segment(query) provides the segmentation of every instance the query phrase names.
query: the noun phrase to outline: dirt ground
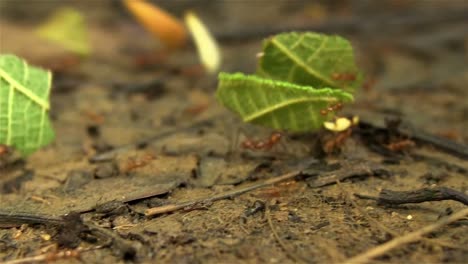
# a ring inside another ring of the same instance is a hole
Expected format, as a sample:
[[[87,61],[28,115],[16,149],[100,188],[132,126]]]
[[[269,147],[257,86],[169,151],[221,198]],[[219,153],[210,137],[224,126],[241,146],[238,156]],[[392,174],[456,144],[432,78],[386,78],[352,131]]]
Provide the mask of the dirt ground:
[[[243,140],[268,138],[270,130],[243,123],[214,100],[217,78],[202,71],[193,45],[168,55],[127,13],[116,1],[70,1],[87,15],[93,48],[92,55],[75,64],[68,53],[36,36],[33,29],[59,5],[51,1],[38,1],[31,5],[5,0],[0,3],[0,52],[18,54],[34,64],[55,69],[51,113],[56,136],[54,143],[23,160],[14,154],[0,160],[0,235],[0,260],[5,262],[47,254],[47,262],[83,263],[339,263],[395,238],[422,228],[467,207],[456,201],[436,201],[392,206],[358,198],[354,194],[378,197],[381,190],[408,191],[424,188],[447,187],[468,195],[468,161],[466,145],[468,141],[468,38],[468,5],[460,1],[395,1],[274,1],[162,1],[161,5],[178,15],[193,8],[219,38],[223,54],[222,71],[253,73],[256,63],[255,54],[260,51],[262,37],[285,30],[308,29],[343,35],[352,41],[369,84],[358,92],[355,104],[346,105],[342,115],[358,115],[362,122],[343,143],[336,141],[336,135],[323,131],[305,134],[286,134],[279,144],[267,151],[250,151],[239,146]],[[466,263],[468,256],[468,222],[467,218],[440,228],[415,242],[399,246],[374,259],[371,263]],[[413,128],[414,135],[429,135],[441,140],[441,144],[408,135],[392,134],[392,129],[384,126],[385,120],[400,120]],[[301,172],[283,181],[233,195],[228,194],[247,186],[259,184],[295,171]],[[203,202],[182,205],[178,210],[147,216],[148,209],[198,200]],[[412,141],[401,148],[390,144]],[[449,149],[443,147],[449,140],[454,142]],[[209,199],[227,193],[225,199]],[[9,218],[16,215],[16,223]]]

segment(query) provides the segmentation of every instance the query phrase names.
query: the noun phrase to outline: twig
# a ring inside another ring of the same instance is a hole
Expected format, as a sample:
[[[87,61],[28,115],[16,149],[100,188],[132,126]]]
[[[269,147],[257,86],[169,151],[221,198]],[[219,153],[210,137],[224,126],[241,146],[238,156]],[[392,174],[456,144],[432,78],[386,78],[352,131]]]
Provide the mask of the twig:
[[[183,209],[188,209],[196,207],[198,205],[208,205],[215,201],[231,198],[256,189],[264,187],[284,181],[295,177],[301,175],[301,170],[291,172],[272,178],[259,182],[253,184],[248,186],[236,189],[212,196],[209,196],[194,200],[173,204],[150,208],[145,211],[145,215],[150,216],[166,213],[172,212]]]
[[[402,245],[418,241],[425,235],[443,226],[447,225],[456,221],[468,215],[468,208],[459,211],[446,218],[444,218],[433,224],[424,227],[416,231],[407,234],[397,238],[391,240],[383,244],[373,248],[365,252],[351,258],[347,260],[344,264],[353,264],[366,263],[377,257],[387,253],[389,251]]]
[[[368,136],[368,134],[364,134],[370,130],[375,131],[375,133],[385,133],[387,134],[394,133],[404,137],[408,137],[408,138],[424,144],[428,144],[433,146],[438,149],[449,154],[456,156],[465,160],[468,160],[468,146],[463,144],[452,141],[451,140],[436,136],[415,128],[406,123],[404,123],[396,127],[386,128],[388,127],[381,126],[368,121],[359,121],[359,128],[364,131],[363,136]]]
[[[167,193],[172,189],[172,184],[166,184],[168,185],[167,189],[164,184],[162,188],[156,187],[149,191],[147,190],[142,191],[138,190],[130,192],[124,196],[120,197],[119,199],[115,199],[111,201],[105,201],[102,203],[83,208],[77,212],[81,214],[90,212],[100,208],[107,207],[112,204],[120,206],[126,203],[130,203],[139,200],[150,198],[159,195]]]
[[[401,132],[405,133],[409,135],[416,140],[426,144],[430,144],[445,152],[459,157],[463,159],[468,160],[468,146],[463,144],[459,143],[437,136],[428,133],[423,131],[417,130],[413,128],[405,128],[407,127],[401,129]]]
[[[17,212],[0,212],[0,227],[5,227],[16,226],[24,224],[41,224],[55,226],[60,226],[64,224],[63,219],[45,215]]]
[[[334,184],[338,181],[342,181],[349,178],[361,176],[382,175],[387,175],[391,173],[378,164],[363,161],[359,159],[359,161],[349,163],[342,167],[334,171],[323,173],[319,171],[312,169],[308,169],[303,172],[306,175],[313,176],[318,174],[322,174],[316,178],[311,178],[306,182],[310,187],[315,188],[324,186]]]
[[[290,249],[284,242],[277,233],[273,225],[270,212],[269,206],[267,206],[265,211],[265,215],[270,228],[275,238],[287,255],[288,256],[297,263],[308,263],[304,261],[292,252]]]
[[[363,199],[367,199],[376,200],[380,204],[397,205],[411,203],[420,203],[430,201],[455,200],[464,204],[464,205],[468,205],[468,196],[461,192],[445,187],[436,187],[434,188],[426,188],[410,191],[394,191],[386,189],[383,189],[380,193],[378,197],[368,196],[367,195],[355,194],[356,197]]]

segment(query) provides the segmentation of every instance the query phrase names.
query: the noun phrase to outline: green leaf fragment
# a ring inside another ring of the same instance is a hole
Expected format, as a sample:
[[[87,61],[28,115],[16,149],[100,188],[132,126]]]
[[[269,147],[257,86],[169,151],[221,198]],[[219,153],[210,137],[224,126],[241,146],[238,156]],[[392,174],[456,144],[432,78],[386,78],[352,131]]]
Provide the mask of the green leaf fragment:
[[[22,154],[27,155],[44,146],[51,142],[55,136],[48,116],[49,104],[49,97],[52,77],[50,72],[37,68],[28,66],[25,61],[13,55],[0,55],[0,144],[16,147]]]
[[[315,89],[309,86],[302,86],[286,82],[265,79],[254,75],[245,75],[241,73],[230,74],[226,73],[219,73],[219,83],[216,95],[217,99],[227,108],[239,114],[245,122],[249,122],[277,129],[283,129],[297,132],[314,130],[320,128],[324,122],[332,118],[333,112],[326,115],[319,114],[321,110],[339,102],[348,102],[353,100],[353,95],[341,90],[327,88]]]
[[[59,9],[43,24],[37,29],[38,35],[56,43],[68,50],[77,54],[86,56],[90,54],[91,50],[87,27],[85,19],[80,12],[72,8],[65,7]]]
[[[263,48],[263,55],[260,59],[256,74],[266,78],[279,80],[318,88],[323,87],[337,88],[352,92],[357,88],[362,85],[363,78],[356,65],[352,45],[345,39],[338,36],[329,36],[321,34],[309,32],[303,33],[292,32],[276,35],[264,41]],[[353,81],[352,78],[337,78],[337,75],[355,76]]]

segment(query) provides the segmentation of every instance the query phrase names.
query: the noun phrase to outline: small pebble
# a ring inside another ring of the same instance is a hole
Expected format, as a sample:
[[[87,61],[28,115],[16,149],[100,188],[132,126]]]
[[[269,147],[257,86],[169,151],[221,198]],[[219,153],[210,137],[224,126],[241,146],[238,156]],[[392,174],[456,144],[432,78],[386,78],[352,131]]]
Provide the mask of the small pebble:
[[[408,215],[406,218],[406,219],[411,220],[413,219],[413,216],[412,215]]]

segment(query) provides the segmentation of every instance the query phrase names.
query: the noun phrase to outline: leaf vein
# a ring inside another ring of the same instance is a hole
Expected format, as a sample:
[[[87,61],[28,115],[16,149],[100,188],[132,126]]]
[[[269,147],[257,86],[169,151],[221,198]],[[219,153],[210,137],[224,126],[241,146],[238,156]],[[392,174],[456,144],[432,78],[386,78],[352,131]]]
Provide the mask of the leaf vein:
[[[11,88],[12,87],[20,92],[32,100],[43,108],[47,110],[49,110],[50,106],[49,106],[48,102],[47,102],[39,97],[35,94],[30,91],[25,87],[12,78],[11,76],[2,69],[0,69],[0,77],[1,77],[11,84]]]
[[[257,111],[250,115],[244,117],[244,121],[249,122],[256,119],[260,118],[260,117],[278,110],[292,105],[306,102],[327,101],[331,102],[333,101],[337,101],[337,98],[333,97],[308,98],[307,98],[301,97],[303,98],[298,98],[290,100],[285,101],[269,107],[264,108],[263,110]]]
[[[317,72],[313,69],[304,63],[301,59],[297,57],[286,48],[283,44],[279,42],[275,39],[274,40],[273,38],[272,43],[277,46],[279,50],[280,50],[289,58],[295,63],[302,68],[307,72],[321,80],[323,82],[332,86],[334,86],[334,83],[329,79]]]

